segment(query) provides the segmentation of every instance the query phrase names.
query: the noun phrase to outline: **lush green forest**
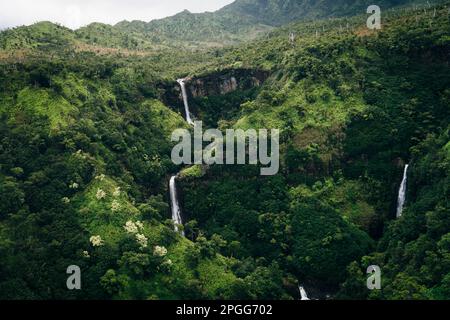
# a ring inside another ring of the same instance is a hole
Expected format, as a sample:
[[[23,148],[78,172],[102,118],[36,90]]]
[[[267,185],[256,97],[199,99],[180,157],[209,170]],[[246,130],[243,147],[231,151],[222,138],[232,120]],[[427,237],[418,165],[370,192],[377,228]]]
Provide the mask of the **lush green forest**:
[[[214,13],[194,14],[183,12],[173,17],[149,22],[122,22],[114,26],[96,23],[74,31],[47,21],[0,32],[0,299],[299,299],[298,285],[303,285],[314,299],[450,299],[450,2],[432,5],[425,2],[383,1],[382,30],[368,30],[365,1],[266,1],[240,0]],[[280,172],[275,176],[261,176],[256,165],[175,166],[171,160],[171,131],[187,127],[180,88],[175,79],[186,77],[191,112],[208,127],[224,129],[280,128]],[[178,187],[186,237],[175,231],[171,218],[168,185],[169,177],[179,172]],[[410,164],[405,207],[402,216],[396,219],[397,196],[405,164]],[[82,269],[82,290],[68,290],[66,268],[74,264]],[[374,264],[382,269],[382,290],[368,290],[366,268]]]

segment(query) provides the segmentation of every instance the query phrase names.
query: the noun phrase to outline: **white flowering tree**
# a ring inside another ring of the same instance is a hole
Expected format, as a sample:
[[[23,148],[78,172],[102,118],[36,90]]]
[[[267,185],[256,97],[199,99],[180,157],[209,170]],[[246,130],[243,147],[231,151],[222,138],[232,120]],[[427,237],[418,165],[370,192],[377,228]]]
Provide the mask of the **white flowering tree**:
[[[153,251],[153,255],[158,257],[162,257],[166,256],[168,251],[167,250],[164,246],[155,246]]]
[[[106,196],[106,192],[103,190],[99,188],[96,193],[96,196],[97,200],[101,200],[105,198]]]
[[[103,246],[104,244],[103,240],[102,240],[101,236],[97,235],[96,236],[92,236],[90,237],[90,241],[92,245],[92,246],[97,247]]]
[[[115,189],[113,193],[113,197],[119,197],[121,194],[121,189],[122,188],[119,187],[115,188]]]
[[[142,250],[148,246],[148,239],[145,235],[141,234],[136,234],[136,240]]]
[[[111,210],[112,212],[116,212],[120,210],[121,206],[121,205],[117,200],[113,200],[112,204],[111,205]]]

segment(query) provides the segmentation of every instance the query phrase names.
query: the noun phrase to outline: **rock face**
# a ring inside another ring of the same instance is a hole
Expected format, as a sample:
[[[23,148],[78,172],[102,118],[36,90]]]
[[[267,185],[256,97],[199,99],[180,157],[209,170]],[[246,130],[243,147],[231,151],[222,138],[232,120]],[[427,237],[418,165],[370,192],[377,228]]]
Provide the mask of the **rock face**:
[[[207,96],[222,95],[238,90],[247,90],[260,85],[267,79],[269,73],[262,71],[243,69],[234,69],[220,73],[207,75],[203,77],[188,79],[186,80],[186,84],[190,97],[194,98]]]
[[[232,69],[192,78],[185,79],[188,98],[189,102],[198,97],[225,95],[237,90],[247,90],[252,88],[261,86],[268,77],[269,73],[265,71],[248,69]],[[182,112],[183,101],[181,89],[178,83],[166,82],[159,85],[158,89],[161,93],[161,100],[167,105]],[[196,112],[195,104],[191,104],[192,112]]]

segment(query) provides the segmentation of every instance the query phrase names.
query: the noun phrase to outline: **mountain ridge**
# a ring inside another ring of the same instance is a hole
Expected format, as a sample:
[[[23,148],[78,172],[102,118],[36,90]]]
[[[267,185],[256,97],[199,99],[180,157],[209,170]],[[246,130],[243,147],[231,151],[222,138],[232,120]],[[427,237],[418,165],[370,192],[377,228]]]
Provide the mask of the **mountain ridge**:
[[[100,55],[98,43],[130,45],[119,41],[138,41],[138,31],[120,32],[108,25],[96,24],[80,33],[46,22],[18,30],[20,34],[9,33],[0,40],[21,40],[15,44],[43,50],[31,57],[14,63],[0,57],[0,201],[0,299],[165,300],[193,299],[222,300],[298,300],[300,283],[312,299],[374,299],[379,300],[450,299],[450,209],[447,201],[450,182],[450,120],[449,25],[447,1],[445,8],[386,11],[382,30],[366,30],[366,16],[294,23],[276,29],[260,39],[224,49],[194,50],[176,47],[163,51],[145,52],[146,56]],[[185,170],[171,161],[173,129],[186,127],[181,89],[176,79],[186,77],[192,116],[220,130],[280,128],[280,174],[262,178],[256,165],[210,165],[206,171],[196,165]],[[181,171],[176,190],[183,213],[185,238],[176,233],[170,214],[169,178]],[[406,163],[410,164],[404,214],[394,221],[397,190]],[[78,265],[83,273],[83,290],[66,290],[67,265]],[[381,268],[383,290],[367,291],[366,269],[373,264]],[[78,51],[68,45],[80,44],[93,28],[97,44],[91,52]],[[24,51],[19,48],[9,52],[14,58]],[[195,20],[196,16],[186,13],[180,17]],[[232,85],[222,83],[233,77]],[[287,38],[292,31],[296,39]]]
[[[258,37],[277,27],[296,21],[352,16],[358,13],[363,14],[370,1],[362,0],[355,0],[350,2],[343,0],[334,1],[328,0],[313,1],[309,0],[238,0],[214,12],[195,13],[185,10],[171,16],[146,22],[138,20],[129,21],[124,20],[112,25],[98,22],[94,22],[73,31],[64,27],[69,40],[77,40],[90,45],[98,45],[106,47],[140,50],[153,49],[157,46],[220,47],[241,43]],[[13,48],[18,48],[22,45],[33,46],[33,35],[39,39],[40,35],[33,34],[29,35],[27,31],[35,29],[35,25],[23,26],[0,32],[0,48],[6,49]],[[408,0],[383,0],[379,5],[385,8],[416,2]],[[8,37],[14,39],[8,42]]]

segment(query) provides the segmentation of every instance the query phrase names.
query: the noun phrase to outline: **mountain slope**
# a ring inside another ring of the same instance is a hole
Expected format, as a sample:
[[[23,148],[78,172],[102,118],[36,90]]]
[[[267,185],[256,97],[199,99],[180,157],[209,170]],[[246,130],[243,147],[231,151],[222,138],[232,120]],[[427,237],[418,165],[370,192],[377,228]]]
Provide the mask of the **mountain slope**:
[[[230,14],[244,15],[253,17],[260,23],[273,26],[277,26],[288,23],[293,21],[308,20],[323,18],[349,16],[357,14],[364,14],[367,7],[373,3],[373,1],[361,0],[355,0],[351,1],[345,0],[238,0],[218,11],[218,13],[223,14],[232,13]],[[413,2],[409,0],[383,0],[375,3],[384,9],[399,5]]]
[[[213,29],[222,27],[201,19],[217,19],[218,14],[196,15],[185,12],[164,22],[122,24],[123,29],[97,23],[76,32],[48,23],[11,30],[1,41],[15,38],[33,40],[10,47],[15,55],[21,47],[47,49],[47,53],[14,63],[0,62],[0,299],[297,299],[299,281],[314,298],[337,292],[342,282],[341,298],[413,299],[417,298],[450,298],[450,213],[448,205],[450,149],[448,127],[450,117],[449,26],[447,6],[428,11],[416,21],[416,12],[390,12],[380,31],[367,31],[364,16],[295,23],[277,29],[261,39],[221,50],[188,50],[173,48],[147,56],[111,56],[80,52],[57,53],[83,40],[96,45],[121,46],[123,39],[142,39],[136,48],[177,34],[179,43],[198,44],[202,36],[183,42],[195,24]],[[185,221],[186,240],[174,232],[168,204],[167,179],[181,169],[171,162],[171,131],[188,126],[178,111],[183,109],[177,77],[193,76],[186,82],[192,95],[192,82],[199,86],[202,79],[220,78],[224,70],[241,82],[233,71],[242,70],[249,76],[261,70],[268,74],[252,90],[198,94],[190,100],[194,116],[223,128],[280,128],[280,170],[277,176],[261,177],[257,166],[211,166],[204,172],[195,166],[183,171],[177,184]],[[396,194],[406,161],[411,165],[404,217],[393,222]],[[383,291],[368,293],[364,271],[372,263],[382,267]],[[74,264],[82,268],[82,291],[66,291],[66,267]],[[298,36],[292,43],[286,35],[292,30]],[[257,19],[246,13],[249,26]],[[157,32],[162,35],[154,40],[146,37]],[[226,26],[231,34],[239,26]]]
[[[112,48],[123,48],[137,50],[147,50],[162,46],[222,47],[254,39],[278,26],[292,22],[324,18],[348,16],[359,14],[365,14],[367,6],[372,2],[365,0],[322,0],[318,1],[308,0],[238,0],[216,12],[192,13],[186,10],[173,16],[148,22],[138,21],[123,21],[113,26],[99,23],[93,23],[78,30],[74,33],[69,29],[47,23],[40,23],[27,27],[21,27],[2,32],[0,36],[0,48],[7,49],[14,49],[26,47],[34,48],[43,46],[42,41],[49,45],[60,44],[64,41],[69,43],[75,39],[83,43]],[[387,9],[393,6],[415,2],[410,0],[383,0],[377,3],[382,9]],[[52,37],[45,37],[51,33]]]
[[[55,48],[63,46],[73,42],[74,38],[75,38],[73,32],[67,28],[50,22],[44,21],[28,26],[24,26],[0,32],[0,48],[6,50],[29,49],[38,48],[36,49]]]
[[[123,21],[115,26],[116,29],[132,34],[139,34],[153,43],[163,43],[168,45],[172,45],[180,43],[210,43],[221,46],[234,43],[243,40],[248,40],[254,38],[261,33],[271,29],[270,27],[260,24],[254,17],[245,15],[235,15],[231,13],[192,13],[186,10],[171,17],[151,21],[147,23],[136,21],[131,22]]]
[[[141,21],[121,22],[115,26],[118,30],[142,35],[153,43],[163,43],[168,45],[176,43],[206,44],[222,46],[256,38],[259,35],[276,27],[290,22],[332,17],[352,16],[358,14],[365,14],[367,7],[372,3],[367,0],[322,0],[318,1],[310,0],[295,1],[291,0],[238,0],[214,13],[191,13],[186,10],[174,16],[146,23]],[[384,10],[394,6],[413,2],[409,0],[383,0],[378,3]]]

